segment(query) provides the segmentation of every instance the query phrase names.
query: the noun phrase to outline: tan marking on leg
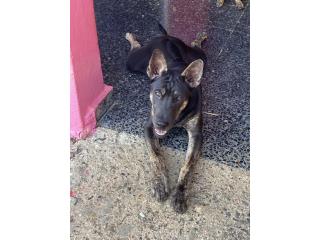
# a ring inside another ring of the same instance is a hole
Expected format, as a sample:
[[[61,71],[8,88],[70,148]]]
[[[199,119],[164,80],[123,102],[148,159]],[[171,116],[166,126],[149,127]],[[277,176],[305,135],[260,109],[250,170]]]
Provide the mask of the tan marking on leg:
[[[206,40],[208,38],[207,33],[203,32],[199,32],[201,33],[198,33],[196,38],[192,43],[191,41],[191,46],[194,47],[196,46],[200,48],[202,47],[202,42]]]
[[[199,116],[200,117],[198,113],[197,115],[196,115],[192,118],[185,124],[185,128],[188,130],[189,130],[195,126],[195,124],[197,124],[199,120]]]
[[[192,156],[194,150],[195,140],[190,131],[191,127],[192,128],[198,123],[199,119],[199,115],[196,115],[186,123],[185,128],[187,129],[188,133],[188,139],[189,137],[187,151],[184,165],[183,166],[180,171],[178,181],[178,185],[183,183],[185,180],[189,171],[190,171],[190,168],[194,162],[199,156],[198,155]]]
[[[191,165],[190,158],[189,158],[185,164],[184,164],[179,173],[178,184],[179,186],[179,184],[183,184],[184,180],[185,180],[187,175],[190,170]]]
[[[140,48],[141,46],[139,42],[137,41],[135,36],[131,33],[126,33],[125,37],[129,42],[131,46],[131,49],[130,50],[137,48]]]
[[[216,6],[219,7],[223,6],[224,2],[224,0],[217,0]]]
[[[194,161],[198,156],[196,156],[193,158],[192,159],[193,148],[194,150],[195,139],[192,137],[191,136],[190,132],[188,131],[189,138],[187,151],[184,165],[183,166],[180,171],[178,181],[178,185],[181,184],[183,184],[186,178],[186,177],[190,170],[190,168],[192,165]]]
[[[166,169],[165,162],[164,164],[164,159],[162,157],[158,156],[155,154],[151,153],[150,156],[150,160],[152,165],[153,165],[152,167],[154,171],[155,175],[155,176],[159,176],[163,174],[163,173]]]
[[[200,149],[200,145],[195,141],[202,141],[198,134],[195,130],[199,129],[193,129],[198,126],[199,120],[200,115],[198,114],[195,116],[186,123],[184,127],[187,129],[189,139],[187,152],[184,164],[180,171],[177,186],[175,189],[172,200],[172,205],[174,210],[178,213],[184,213],[187,209],[186,199],[185,194],[185,190],[188,184],[188,175],[193,164],[195,163],[199,156]]]
[[[241,0],[235,0],[236,7],[239,9],[243,9],[244,7],[244,5]]]
[[[169,188],[168,181],[166,163],[165,165],[165,160],[162,155],[158,153],[160,146],[159,141],[160,140],[156,138],[151,141],[154,141],[154,145],[156,148],[156,152],[153,150],[150,144],[147,144],[147,149],[150,157],[151,171],[153,174],[152,178],[154,183],[163,183],[164,187],[164,189],[168,194]]]
[[[168,180],[167,171],[164,159],[160,154],[160,156],[153,153],[150,154],[150,159],[152,167],[153,174],[152,178],[153,184],[153,193],[159,201],[165,200],[163,196],[162,198],[161,196],[168,195],[169,191],[169,185]],[[154,144],[159,146],[159,141],[158,141]]]

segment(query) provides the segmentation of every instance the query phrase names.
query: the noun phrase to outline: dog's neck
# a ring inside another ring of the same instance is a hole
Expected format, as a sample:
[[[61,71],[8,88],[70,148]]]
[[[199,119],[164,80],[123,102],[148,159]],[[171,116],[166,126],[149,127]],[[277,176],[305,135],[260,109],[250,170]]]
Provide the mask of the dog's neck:
[[[187,105],[185,109],[181,112],[179,117],[177,121],[176,122],[177,125],[183,125],[185,121],[194,115],[195,115],[201,111],[201,85],[196,88],[192,89],[192,92]]]

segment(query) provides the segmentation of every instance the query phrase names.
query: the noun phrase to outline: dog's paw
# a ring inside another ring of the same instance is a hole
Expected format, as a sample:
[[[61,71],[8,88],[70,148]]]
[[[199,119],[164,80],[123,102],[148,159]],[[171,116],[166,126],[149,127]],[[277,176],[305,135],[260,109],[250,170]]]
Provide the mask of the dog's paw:
[[[199,32],[196,37],[196,38],[192,43],[191,41],[191,45],[192,47],[196,47],[196,46],[200,48],[202,47],[202,43],[206,40],[207,40],[208,36],[205,32]]]
[[[218,7],[222,7],[224,3],[224,0],[217,0],[216,6]]]
[[[125,37],[129,42],[134,40],[134,37],[132,33],[127,33],[126,32]]]
[[[186,199],[185,200],[185,195],[184,191],[177,190],[173,195],[172,198],[171,204],[175,212],[182,214],[186,212],[187,208]]]
[[[244,7],[244,5],[241,0],[236,0],[235,3],[237,8],[239,9],[243,9]]]
[[[125,35],[125,38],[130,42],[138,41],[138,39],[136,35],[132,33],[127,32]]]
[[[197,39],[201,41],[205,41],[208,37],[208,34],[205,32],[201,32],[197,33]]]
[[[153,185],[151,191],[152,195],[157,201],[161,202],[165,201],[168,197],[169,195],[166,183],[160,178],[157,178],[153,180]]]

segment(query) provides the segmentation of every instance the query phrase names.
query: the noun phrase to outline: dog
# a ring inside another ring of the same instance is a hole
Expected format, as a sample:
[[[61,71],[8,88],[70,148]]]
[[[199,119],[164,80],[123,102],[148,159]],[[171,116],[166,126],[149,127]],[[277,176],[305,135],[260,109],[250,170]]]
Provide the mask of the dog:
[[[237,8],[239,9],[243,9],[244,7],[244,5],[241,0],[234,0]],[[224,3],[224,0],[217,0],[217,7],[222,7]]]
[[[152,180],[152,194],[155,199],[161,202],[166,200],[169,195],[169,191],[167,169],[165,165],[163,157],[159,150],[159,139],[164,137],[170,129],[176,126],[184,127],[188,133],[188,146],[185,161],[180,171],[178,181],[173,194],[171,203],[174,210],[178,213],[184,213],[187,209],[185,192],[187,184],[187,178],[191,168],[199,157],[201,145],[202,135],[201,88],[201,81],[206,61],[206,56],[204,52],[201,48],[201,43],[207,38],[205,34],[199,35],[196,40],[192,42],[191,47],[187,45],[180,39],[168,35],[165,29],[159,24],[162,35],[153,39],[143,47],[132,33],[126,33],[126,38],[130,44],[130,50],[127,61],[127,70],[134,72],[139,72],[147,75],[150,80],[150,91],[151,111],[149,119],[145,126],[145,137],[147,146],[154,172]]]

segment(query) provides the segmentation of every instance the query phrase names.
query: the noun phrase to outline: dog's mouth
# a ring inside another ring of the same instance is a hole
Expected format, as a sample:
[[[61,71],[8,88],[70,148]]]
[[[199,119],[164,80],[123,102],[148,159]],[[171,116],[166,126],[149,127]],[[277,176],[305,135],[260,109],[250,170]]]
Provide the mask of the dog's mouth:
[[[164,136],[167,132],[166,130],[162,130],[157,128],[154,128],[155,133],[160,136]]]

